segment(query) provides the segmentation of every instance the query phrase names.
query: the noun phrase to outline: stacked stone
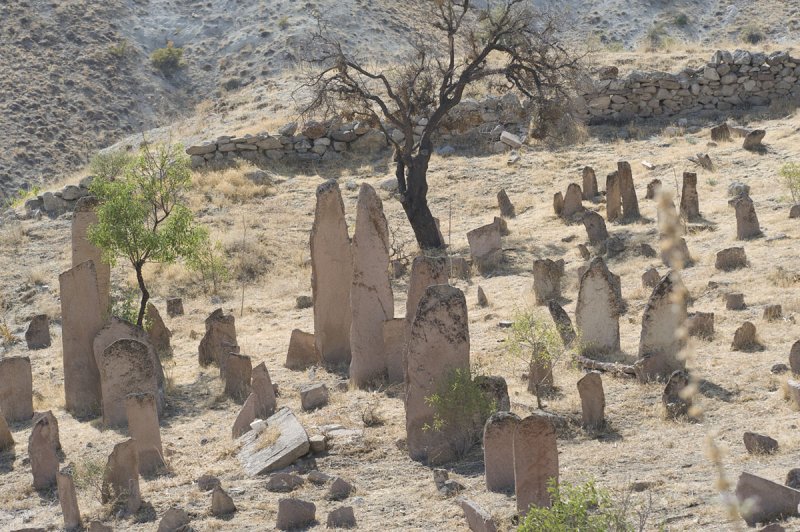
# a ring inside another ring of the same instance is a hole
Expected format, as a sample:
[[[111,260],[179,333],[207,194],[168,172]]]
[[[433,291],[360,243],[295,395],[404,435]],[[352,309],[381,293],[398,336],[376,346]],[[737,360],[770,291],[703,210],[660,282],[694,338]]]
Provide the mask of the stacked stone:
[[[78,185],[67,185],[61,190],[53,192],[49,191],[41,194],[34,198],[29,199],[25,202],[24,207],[27,215],[32,216],[36,215],[37,211],[54,217],[74,210],[79,199],[89,194],[88,188],[93,178],[89,176],[82,179]]]
[[[732,53],[727,51],[716,51],[708,64],[696,69],[687,68],[677,74],[634,71],[625,79],[606,79],[595,81],[592,88],[581,95],[586,104],[583,113],[590,123],[629,119],[637,117],[668,116],[684,113],[699,113],[705,111],[725,111],[745,105],[754,106],[768,105],[773,99],[800,95],[800,59],[790,57],[788,52],[778,51],[767,54],[737,50]]]

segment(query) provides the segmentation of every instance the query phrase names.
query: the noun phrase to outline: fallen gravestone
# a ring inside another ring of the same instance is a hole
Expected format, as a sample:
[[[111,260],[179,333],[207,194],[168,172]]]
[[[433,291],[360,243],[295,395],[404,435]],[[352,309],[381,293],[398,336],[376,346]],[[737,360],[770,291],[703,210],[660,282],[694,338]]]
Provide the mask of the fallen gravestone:
[[[459,498],[457,501],[464,512],[467,524],[471,532],[497,532],[497,527],[491,515],[472,501],[464,498]]]
[[[737,482],[735,493],[745,521],[750,526],[754,526],[758,523],[762,523],[794,516],[798,516],[798,504],[800,504],[800,491],[787,487],[743,471]]]
[[[295,460],[308,453],[310,446],[308,436],[305,430],[293,413],[285,407],[280,409],[266,421],[267,428],[262,431],[249,431],[240,438],[240,450],[237,456],[246,474],[252,477],[272,472],[291,465]]]
[[[743,442],[748,453],[753,454],[771,454],[777,452],[779,447],[778,442],[769,436],[763,435],[748,431],[743,434]]]

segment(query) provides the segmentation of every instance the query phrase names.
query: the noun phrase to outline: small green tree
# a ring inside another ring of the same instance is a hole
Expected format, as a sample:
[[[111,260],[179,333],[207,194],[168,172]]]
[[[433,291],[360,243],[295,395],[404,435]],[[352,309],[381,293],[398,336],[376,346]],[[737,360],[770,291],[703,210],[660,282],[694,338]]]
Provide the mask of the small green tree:
[[[542,393],[553,387],[552,367],[566,352],[557,329],[548,320],[531,310],[525,310],[516,314],[508,335],[506,346],[507,351],[512,355],[529,362],[528,390],[536,395],[538,408],[543,409],[541,398]]]
[[[199,272],[203,281],[204,289],[207,290],[210,284],[213,293],[217,294],[220,284],[231,279],[231,273],[226,262],[224,251],[220,242],[217,241],[212,244],[202,246],[196,252],[187,258],[187,266],[194,271]]]
[[[181,146],[170,144],[154,146],[144,143],[138,154],[130,157],[121,168],[113,166],[113,171],[98,172],[89,188],[100,202],[97,211],[98,222],[90,227],[89,240],[103,251],[103,260],[113,265],[120,258],[126,259],[134,268],[141,296],[136,325],[142,326],[146,305],[150,295],[143,276],[143,266],[149,262],[171,263],[194,256],[207,243],[207,232],[195,223],[193,215],[185,204],[185,193],[190,185],[190,163]]]
[[[796,204],[800,202],[800,163],[786,163],[780,168],[779,172],[791,194],[793,202]]]

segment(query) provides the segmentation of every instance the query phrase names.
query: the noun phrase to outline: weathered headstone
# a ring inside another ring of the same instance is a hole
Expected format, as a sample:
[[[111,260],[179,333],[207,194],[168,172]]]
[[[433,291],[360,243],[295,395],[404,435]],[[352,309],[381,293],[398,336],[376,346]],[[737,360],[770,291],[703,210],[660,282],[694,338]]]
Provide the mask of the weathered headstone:
[[[582,175],[582,182],[583,200],[591,200],[598,195],[598,189],[595,171],[591,167],[587,166],[583,168]]]
[[[714,313],[696,312],[689,316],[688,327],[688,332],[689,336],[707,339],[713,338],[714,334]]]
[[[182,298],[176,297],[166,299],[167,313],[170,318],[174,317],[179,316],[184,314],[184,310],[183,305]]]
[[[85,416],[99,412],[101,397],[100,375],[95,358],[93,347],[94,337],[104,325],[103,314],[105,309],[101,308],[97,277],[94,261],[86,261],[61,274],[59,278],[62,319],[62,335],[65,401],[66,410],[78,416]]]
[[[477,288],[476,296],[477,302],[479,307],[488,307],[489,303],[485,293],[480,284]]]
[[[499,411],[491,415],[484,426],[483,439],[486,486],[489,491],[503,492],[514,490],[514,463],[513,446],[515,430],[520,418],[515,414],[505,411]]]
[[[622,216],[622,203],[619,173],[613,172],[607,176],[606,183],[606,212],[608,221],[612,222],[618,219]]]
[[[418,306],[428,287],[434,285],[445,285],[449,283],[446,258],[442,257],[432,257],[420,255],[413,259],[408,291],[406,309],[406,319],[410,328],[416,316]]]
[[[227,358],[226,364],[225,379],[225,394],[236,401],[242,403],[250,393],[252,374],[252,363],[250,357],[234,353],[230,353]]]
[[[394,301],[388,273],[389,261],[389,232],[381,201],[374,189],[364,182],[361,187],[358,199],[356,225],[352,245],[353,269],[351,295],[352,320],[350,333],[351,358],[349,375],[352,383],[359,388],[383,379],[388,371],[383,334],[384,321],[394,318]]]
[[[329,512],[326,523],[326,527],[330,529],[344,529],[355,528],[357,525],[354,513],[352,506],[343,506]]]
[[[568,219],[584,210],[582,203],[582,194],[580,186],[575,183],[570,183],[564,196],[564,203],[562,208],[561,215],[563,218]]]
[[[232,352],[238,352],[238,347],[235,324],[235,317],[231,314],[226,315],[222,309],[218,308],[211,313],[205,321],[205,334],[200,343],[198,349],[200,366],[204,367],[213,363],[218,365],[220,369],[220,375],[224,376],[224,366],[228,355]]]
[[[743,293],[729,293],[724,296],[726,303],[726,310],[744,310],[746,306]]]
[[[77,201],[73,212],[71,233],[72,245],[72,264],[73,268],[91,259],[95,268],[98,304],[102,316],[106,316],[110,309],[110,265],[102,261],[102,251],[88,240],[88,230],[91,225],[97,223],[98,219],[94,209],[100,204],[94,196],[84,196]]]
[[[688,221],[694,221],[700,218],[699,203],[699,198],[697,190],[697,174],[692,172],[683,172],[683,179],[680,206],[680,212],[682,217]]]
[[[35,350],[47,348],[51,345],[51,340],[49,328],[49,317],[45,314],[35,315],[32,319],[25,333],[26,342],[28,349]]]
[[[329,392],[326,385],[323,383],[315,383],[309,385],[303,386],[300,390],[301,405],[303,410],[308,411],[327,405],[329,398]]]
[[[264,362],[252,369],[252,383],[251,387],[252,393],[256,393],[256,400],[255,417],[261,419],[266,419],[274,414],[277,404],[275,389],[272,383],[271,378]]]
[[[582,422],[585,427],[590,428],[597,428],[603,426],[605,422],[604,412],[605,406],[605,397],[602,382],[601,374],[593,370],[581,378],[577,383],[578,390],[581,401],[582,413]]]
[[[553,197],[553,206],[554,212],[557,216],[561,216],[563,211],[564,203],[564,198],[562,192],[556,192]]]
[[[59,451],[62,449],[60,438],[58,422],[50,409],[49,411],[35,413],[33,417],[32,424],[35,425],[41,418],[46,417],[49,428],[49,434],[53,448]]]
[[[215,486],[212,492],[211,510],[211,514],[218,517],[228,515],[234,513],[237,509],[231,497],[219,486]]]
[[[797,510],[800,503],[800,491],[790,488],[746,472],[740,475],[736,486],[735,493],[745,521],[750,526],[782,518],[800,515]]]
[[[474,383],[479,388],[486,398],[490,400],[493,406],[493,411],[510,411],[510,401],[507,384],[504,378],[500,376],[486,375],[479,375],[474,377]]]
[[[157,398],[159,393],[157,383],[156,370],[153,363],[150,349],[146,344],[131,338],[124,338],[116,341],[104,349],[98,361],[101,376],[102,394],[102,411],[104,424],[111,427],[126,426],[127,418],[125,402],[128,395],[138,393],[150,393]]]
[[[383,337],[386,353],[387,375],[389,383],[404,383],[405,373],[404,356],[408,331],[408,324],[405,318],[394,318],[383,323]]]
[[[529,364],[528,371],[528,377],[527,390],[538,397],[541,392],[547,392],[551,390],[554,384],[552,361],[549,357],[532,357]]]
[[[677,331],[685,322],[687,315],[685,296],[681,294],[683,287],[677,273],[670,272],[662,278],[651,294],[642,317],[642,327],[639,346],[639,355],[640,359],[637,363],[637,375],[641,380],[665,379],[675,371],[685,368],[685,361],[679,358],[679,353],[686,343],[677,336]]]
[[[234,422],[232,429],[232,437],[235,439],[251,430],[251,424],[257,419],[264,419],[256,415],[256,412],[258,404],[258,397],[255,393],[251,393],[244,402]]]
[[[732,203],[735,209],[737,232],[737,240],[744,240],[756,237],[762,234],[752,199],[747,195],[741,195],[728,202]]]
[[[690,253],[685,239],[681,237],[679,238],[674,238],[662,241],[661,258],[664,265],[670,268],[676,269],[689,267],[694,263]]]
[[[548,310],[565,347],[569,347],[576,338],[576,334],[569,316],[560,304],[554,300],[550,300],[548,303]]]
[[[471,266],[465,257],[450,257],[449,262],[449,275],[455,278],[466,280],[471,279]]]
[[[501,189],[497,194],[498,205],[501,215],[506,218],[515,218],[515,209],[508,196],[505,189]]]
[[[515,479],[515,487],[518,513],[525,515],[531,506],[544,507],[551,507],[551,496],[547,489],[552,482],[558,483],[559,473],[559,465],[555,427],[549,417],[543,414],[533,414],[519,421],[515,431],[513,448]]]
[[[191,532],[192,529],[189,525],[191,521],[190,517],[184,510],[172,507],[166,511],[159,522],[158,528],[156,532]]]
[[[747,266],[747,260],[744,248],[742,247],[730,247],[717,252],[715,262],[715,268],[720,270],[727,271],[742,268]]]
[[[765,136],[766,132],[765,130],[757,130],[759,129],[748,132],[744,138],[743,145],[743,149],[753,151],[758,151],[763,149],[762,141]]]
[[[472,230],[467,233],[467,237],[473,262],[481,273],[490,270],[499,263],[502,258],[501,231],[498,225],[494,222]]]
[[[295,370],[305,369],[320,362],[319,356],[316,350],[314,335],[295,328],[291,333],[290,340],[285,366],[290,369]]]
[[[755,325],[747,320],[736,330],[734,336],[731,348],[734,351],[753,351],[762,350],[764,347],[757,338],[756,329]]]
[[[56,484],[59,461],[56,447],[53,441],[53,431],[52,418],[47,416],[41,416],[33,426],[28,443],[28,451],[33,478],[33,487],[38,490],[48,488]]]
[[[557,299],[561,297],[561,279],[564,273],[564,260],[560,259],[556,261],[549,259],[538,259],[533,261],[533,275],[534,277],[533,288],[537,305],[545,305],[549,301],[553,299]]]
[[[109,457],[104,471],[101,492],[101,500],[103,504],[110,503],[124,507],[128,513],[133,514],[141,507],[141,497],[139,485],[139,470],[138,457],[135,442],[130,439],[115,445]]]
[[[600,244],[606,240],[609,236],[607,231],[605,222],[599,213],[592,211],[587,211],[584,215],[582,219],[590,244],[595,245]]]
[[[585,344],[588,351],[619,351],[620,347],[619,325],[620,305],[617,282],[600,257],[595,257],[591,262],[588,268],[581,277],[576,310],[576,324],[582,340]]]
[[[56,474],[58,497],[62,511],[64,522],[64,528],[68,531],[79,530],[82,525],[80,512],[72,472],[69,468],[64,468]]]
[[[674,419],[688,415],[692,402],[690,397],[683,397],[684,391],[689,384],[689,375],[685,369],[681,369],[673,372],[670,376],[662,393],[662,403],[664,407],[667,418]]]
[[[725,141],[731,141],[731,132],[726,122],[719,125],[712,127],[710,131],[712,141],[716,142]]]
[[[276,526],[279,530],[290,530],[307,527],[316,521],[316,507],[314,503],[294,498],[283,498],[278,501],[278,510]]]
[[[654,288],[658,284],[661,279],[661,276],[656,268],[650,267],[642,276],[642,284],[643,288]]]
[[[29,357],[13,356],[11,357],[0,358],[0,411],[8,422],[26,421],[32,418],[33,411],[32,371]]]
[[[648,183],[647,188],[645,199],[655,199],[659,192],[661,188],[662,184],[659,179],[654,179]]]
[[[308,435],[296,416],[288,408],[283,407],[266,421],[267,427],[264,431],[249,431],[240,438],[241,443],[238,458],[246,474],[251,477],[272,472],[289,466],[296,460],[308,453],[310,447]],[[265,444],[262,438],[271,438],[277,433],[277,437],[272,444]]]
[[[617,173],[618,175],[620,193],[623,211],[625,219],[630,220],[638,219],[640,215],[636,193],[631,168],[629,163],[625,161],[619,161]]]
[[[406,417],[407,444],[410,456],[415,460],[426,461],[433,464],[446,462],[455,457],[450,441],[461,436],[462,427],[450,427],[440,431],[426,431],[423,426],[432,424],[434,411],[425,399],[431,395],[438,392],[455,370],[469,371],[469,332],[466,300],[462,291],[449,285],[435,285],[429,287],[420,301],[416,316],[413,323],[408,343],[405,409]]]
[[[171,356],[172,350],[170,341],[171,331],[165,325],[156,307],[152,303],[148,303],[147,308],[147,314],[150,324],[150,328],[148,331],[150,341],[159,357],[166,357]]]
[[[793,404],[793,408],[796,410],[800,410],[800,381],[792,379],[788,379],[786,384],[787,386],[787,391],[789,398]]]
[[[789,359],[789,363],[792,373],[796,374],[800,374],[800,340],[797,340],[792,346],[790,350]]]
[[[6,451],[15,445],[12,434],[4,416],[2,411],[0,411],[0,452]]]
[[[312,291],[314,302],[314,336],[317,352],[322,362],[335,365],[342,364],[349,364],[351,356],[350,346],[351,312],[350,294],[353,276],[353,260],[350,241],[345,217],[344,206],[338,184],[335,180],[329,180],[317,187],[315,214],[310,239],[312,274]]]
[[[139,474],[145,476],[154,475],[166,467],[163,457],[163,450],[161,440],[157,404],[155,396],[151,393],[135,393],[127,395],[126,402],[126,413],[128,421],[128,433],[135,443],[138,458]]]
[[[771,454],[777,452],[779,448],[778,441],[768,436],[748,431],[743,433],[743,442],[746,449],[750,454]]]
[[[782,319],[782,306],[778,304],[772,304],[764,306],[763,316],[764,321],[776,321]]]

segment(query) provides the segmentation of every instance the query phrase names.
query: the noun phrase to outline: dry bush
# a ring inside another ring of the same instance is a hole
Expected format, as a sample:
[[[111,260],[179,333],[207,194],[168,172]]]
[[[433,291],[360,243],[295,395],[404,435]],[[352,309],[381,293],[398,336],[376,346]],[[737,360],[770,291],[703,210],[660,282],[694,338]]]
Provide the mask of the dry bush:
[[[0,231],[0,245],[11,248],[20,246],[27,242],[28,232],[21,224],[15,223],[17,224],[11,224],[1,230]]]
[[[257,183],[247,177],[247,174],[256,172],[260,169],[249,163],[239,162],[236,166],[219,170],[213,170],[194,174],[193,180],[197,189],[208,196],[221,196],[226,200],[233,203],[242,203],[252,200],[272,195],[270,183]]]
[[[257,241],[250,239],[245,239],[234,237],[223,243],[225,251],[229,258],[229,265],[233,278],[239,282],[252,282],[257,280],[269,271],[272,266],[273,262],[268,249],[265,245]]]

